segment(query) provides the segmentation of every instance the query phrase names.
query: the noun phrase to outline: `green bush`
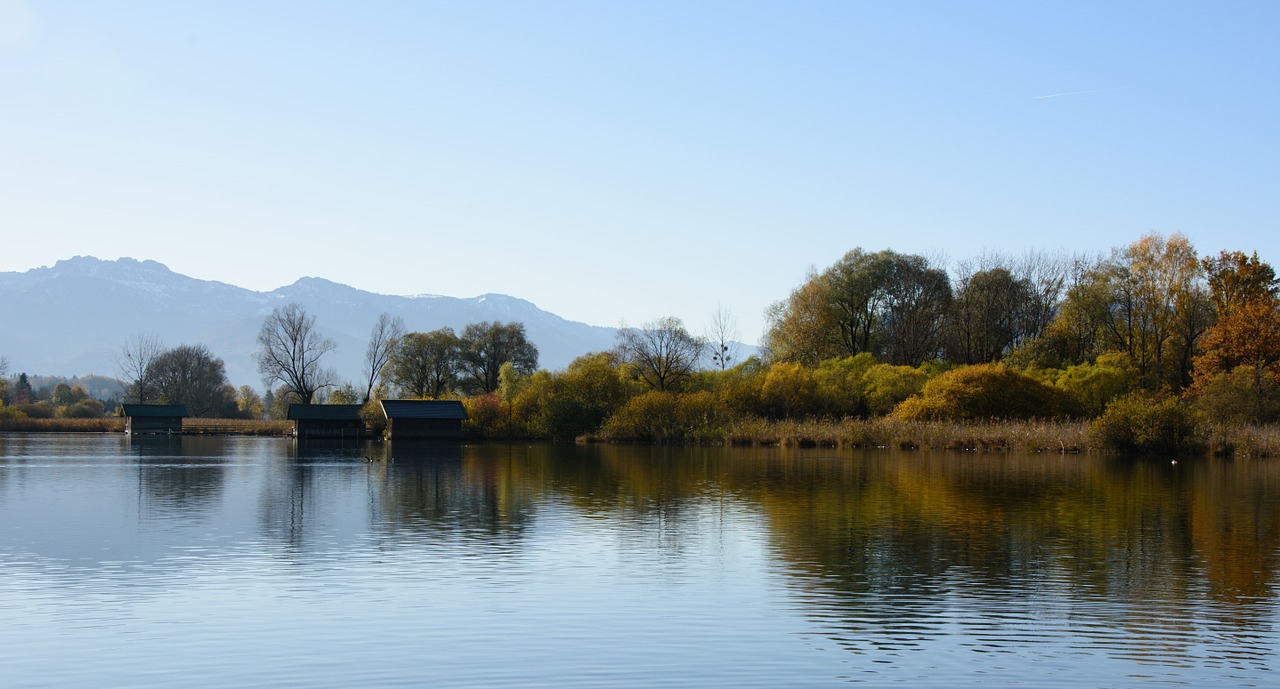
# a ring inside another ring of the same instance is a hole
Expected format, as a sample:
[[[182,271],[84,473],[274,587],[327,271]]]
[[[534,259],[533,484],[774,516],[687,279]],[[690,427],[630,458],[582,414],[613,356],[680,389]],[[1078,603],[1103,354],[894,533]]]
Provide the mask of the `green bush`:
[[[1280,387],[1277,383],[1277,376],[1270,370],[1243,365],[1228,373],[1221,373],[1201,381],[1197,381],[1194,408],[1213,422],[1230,424],[1269,423],[1280,419]]]
[[[587,354],[578,358],[563,372],[551,373],[540,371],[530,376],[511,404],[516,425],[523,424],[529,436],[551,440],[572,440],[580,436],[598,431],[607,418],[630,397],[640,391],[640,384],[628,377],[618,364],[615,353]]]
[[[760,390],[760,409],[764,416],[774,419],[803,418],[820,413],[822,404],[818,392],[818,385],[814,373],[814,369],[808,368],[797,362],[776,362],[769,367]]]
[[[603,438],[611,441],[659,443],[702,442],[720,441],[726,437],[727,421],[719,409],[714,395],[706,391],[680,394],[664,391],[652,390],[630,399],[609,418],[601,432]]]
[[[1099,355],[1095,363],[1087,363],[1071,366],[1057,376],[1055,384],[1075,401],[1084,415],[1092,418],[1101,415],[1111,401],[1133,389],[1137,381],[1126,356],[1118,353]]]
[[[50,419],[55,417],[55,411],[52,405],[46,401],[41,401],[35,403],[16,405],[14,407],[31,419]]]
[[[961,421],[991,419],[1046,419],[1070,416],[1075,409],[1070,399],[1063,392],[1032,377],[1001,364],[980,364],[952,370],[942,374],[925,384],[919,395],[904,401],[893,412],[893,416],[907,420],[954,420]]]
[[[901,402],[920,392],[925,385],[928,377],[925,371],[908,366],[898,366],[887,364],[876,364],[868,369],[863,377],[863,393],[868,410],[874,415],[887,415]]]
[[[495,392],[464,399],[462,401],[469,418],[463,422],[463,433],[469,437],[488,438],[510,437],[510,406],[502,402]]]
[[[713,388],[721,407],[727,413],[740,416],[761,416],[761,401],[760,394],[767,371],[757,358],[753,357],[742,364],[731,369],[715,375]]]
[[[868,414],[865,391],[865,374],[877,363],[871,353],[863,352],[851,357],[826,360],[821,363],[815,372],[815,377],[825,413],[833,417],[862,417]]]
[[[387,420],[381,406],[376,399],[372,399],[364,404],[359,414],[370,434],[376,437],[381,437],[385,432]]]
[[[1055,337],[1041,337],[1026,341],[1009,352],[1003,357],[1002,362],[1016,370],[1027,372],[1035,370],[1060,368],[1063,364],[1062,349],[1062,343]]]
[[[1114,400],[1091,426],[1091,432],[1099,445],[1111,450],[1144,454],[1183,454],[1201,449],[1199,427],[1195,414],[1182,399],[1171,396],[1137,392]]]
[[[102,418],[105,414],[105,408],[102,402],[92,399],[84,399],[72,404],[59,408],[59,415],[66,418],[79,418],[83,419]]]

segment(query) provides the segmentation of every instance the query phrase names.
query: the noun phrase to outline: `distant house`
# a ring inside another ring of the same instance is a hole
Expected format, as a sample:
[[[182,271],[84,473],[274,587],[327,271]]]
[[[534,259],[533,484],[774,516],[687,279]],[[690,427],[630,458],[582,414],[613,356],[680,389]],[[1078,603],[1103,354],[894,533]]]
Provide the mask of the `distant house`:
[[[459,439],[462,433],[461,424],[468,416],[461,402],[456,400],[381,400],[380,404],[387,420],[386,433],[388,439]]]
[[[125,432],[130,435],[151,434],[180,434],[182,430],[182,420],[189,416],[185,405],[133,404],[122,404],[125,420]]]
[[[359,404],[324,405],[310,404],[290,404],[287,417],[294,425],[294,436],[300,438],[363,438],[366,432],[365,424],[360,415],[363,406]]]

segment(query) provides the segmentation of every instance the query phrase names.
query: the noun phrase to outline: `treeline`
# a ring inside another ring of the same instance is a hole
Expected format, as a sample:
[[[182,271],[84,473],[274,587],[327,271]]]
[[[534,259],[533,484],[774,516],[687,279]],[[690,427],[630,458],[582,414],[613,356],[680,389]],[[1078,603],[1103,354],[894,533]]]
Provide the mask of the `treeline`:
[[[622,336],[618,351],[582,357],[562,373],[541,372],[512,382],[500,395],[469,400],[475,430],[484,435],[566,439],[586,435],[617,441],[671,442],[718,441],[742,437],[772,421],[874,419],[971,423],[1010,420],[1090,420],[1093,442],[1113,449],[1176,452],[1203,448],[1212,427],[1266,424],[1280,419],[1280,294],[1273,268],[1253,255],[1233,251],[1200,258],[1186,237],[1149,234],[1127,246],[1099,256],[1028,255],[1018,258],[990,255],[961,263],[954,275],[922,256],[853,250],[824,271],[814,273],[787,298],[771,307],[763,355],[726,370],[690,370],[672,379],[660,374],[686,332],[670,319]],[[706,346],[692,337],[694,351]]]
[[[119,389],[113,380],[94,376],[71,378],[29,376],[24,372],[11,379],[4,378],[8,365],[8,361],[0,357],[0,419],[13,418],[27,418],[46,419],[59,418],[88,419],[101,418],[107,408],[119,398]]]
[[[119,363],[130,401],[184,403],[194,416],[282,417],[291,402],[367,403],[380,398],[462,398],[469,412],[468,432],[476,437],[569,440],[585,437],[629,442],[725,442],[765,438],[780,423],[827,425],[827,435],[850,434],[850,420],[902,423],[944,422],[966,424],[1030,420],[1089,424],[1094,443],[1115,449],[1173,452],[1202,448],[1211,429],[1275,423],[1280,417],[1280,284],[1271,265],[1235,250],[1201,258],[1185,236],[1149,234],[1126,246],[1093,256],[1033,253],[1018,257],[990,254],[960,262],[953,271],[923,256],[855,249],[805,281],[770,309],[761,355],[737,362],[727,315],[718,311],[710,337],[695,336],[672,316],[620,331],[615,350],[584,355],[560,372],[537,369],[537,351],[520,324],[489,322],[425,332],[407,332],[401,319],[382,313],[372,329],[360,381],[340,381],[321,361],[336,345],[316,329],[315,318],[295,303],[277,309],[262,323],[257,359],[267,392],[229,386],[219,359],[197,344],[166,349],[153,337],[141,336],[123,346]]]
[[[116,357],[120,380],[114,381],[123,393],[93,398],[83,385],[62,383],[34,390],[26,372],[7,379],[8,361],[0,356],[0,419],[99,418],[117,412],[119,403],[182,404],[193,418],[284,419],[291,403],[351,404],[395,396],[413,398],[488,394],[497,389],[504,366],[515,375],[527,375],[536,371],[538,352],[519,323],[482,322],[468,325],[460,335],[448,327],[426,333],[405,332],[402,320],[382,313],[372,331],[366,355],[366,376],[359,389],[352,381],[340,381],[334,370],[323,367],[321,359],[337,345],[316,328],[315,318],[296,303],[275,309],[264,321],[258,337],[257,364],[267,388],[262,396],[252,386],[233,387],[227,378],[224,361],[200,344],[168,347],[155,335],[140,334],[123,343]],[[107,389],[97,377],[90,378],[91,388]]]
[[[0,380],[0,418],[21,419],[98,419],[117,413],[121,402],[136,402],[184,404],[193,416],[224,418],[258,418],[262,412],[260,399],[251,386],[233,387],[228,381],[223,360],[215,356],[204,345],[183,345],[167,349],[155,336],[141,335],[123,345],[118,357],[122,374],[136,372],[136,377],[132,383],[95,376],[73,379],[53,379],[56,383],[32,389],[31,379],[25,372],[9,380]],[[0,359],[0,375],[8,366],[7,361]]]

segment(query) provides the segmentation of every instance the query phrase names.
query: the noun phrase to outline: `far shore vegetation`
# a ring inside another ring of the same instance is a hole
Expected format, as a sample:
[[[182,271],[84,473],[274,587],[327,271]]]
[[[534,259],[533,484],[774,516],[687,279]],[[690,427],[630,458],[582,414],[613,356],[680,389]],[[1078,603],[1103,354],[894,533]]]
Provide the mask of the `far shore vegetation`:
[[[923,256],[854,250],[811,276],[768,310],[769,325],[758,356],[740,357],[733,318],[716,312],[709,333],[693,334],[673,316],[620,331],[616,349],[583,355],[561,371],[538,369],[537,350],[519,323],[490,322],[411,333],[399,319],[383,313],[372,330],[360,380],[342,382],[321,360],[336,345],[315,328],[315,317],[293,303],[267,317],[258,338],[259,371],[269,384],[265,391],[228,385],[222,361],[200,344],[169,348],[145,333],[124,344],[118,355],[119,379],[46,379],[35,386],[26,373],[8,376],[9,363],[0,356],[0,431],[119,432],[119,402],[187,404],[190,432],[288,433],[284,418],[290,403],[364,404],[368,426],[379,430],[376,400],[392,398],[461,399],[470,414],[463,431],[470,439],[940,449],[980,452],[1203,454],[1280,457],[1280,283],[1272,267],[1254,255],[1232,250],[1201,257],[1184,236],[1151,233],[1124,247],[1093,256],[1032,253],[1018,257],[989,254],[945,267]]]

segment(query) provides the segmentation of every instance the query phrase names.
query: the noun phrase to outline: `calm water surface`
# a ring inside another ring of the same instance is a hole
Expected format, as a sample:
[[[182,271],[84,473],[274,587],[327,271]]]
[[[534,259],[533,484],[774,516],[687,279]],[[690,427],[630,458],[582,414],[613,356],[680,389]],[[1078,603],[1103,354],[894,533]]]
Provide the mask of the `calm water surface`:
[[[1170,461],[877,452],[474,445],[301,445],[274,438],[128,438],[0,435],[0,685],[7,687],[559,687],[1094,686],[1280,687],[1280,462]]]

